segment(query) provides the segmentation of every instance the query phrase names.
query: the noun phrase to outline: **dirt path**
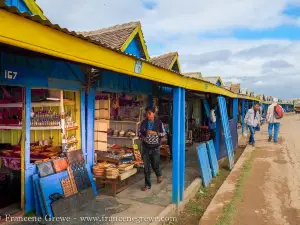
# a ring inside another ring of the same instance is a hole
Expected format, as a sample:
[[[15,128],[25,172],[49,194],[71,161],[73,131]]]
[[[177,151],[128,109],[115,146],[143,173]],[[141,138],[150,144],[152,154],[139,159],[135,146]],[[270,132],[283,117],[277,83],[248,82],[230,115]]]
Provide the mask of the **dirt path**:
[[[276,144],[267,142],[268,135],[267,132],[267,126],[263,127],[262,131],[256,134],[256,146],[254,151],[252,152],[250,173],[246,178],[241,191],[241,195],[235,205],[235,209],[231,220],[233,225],[265,225],[269,224],[276,225],[300,225],[300,115],[288,115],[283,119],[281,123],[279,143]]]

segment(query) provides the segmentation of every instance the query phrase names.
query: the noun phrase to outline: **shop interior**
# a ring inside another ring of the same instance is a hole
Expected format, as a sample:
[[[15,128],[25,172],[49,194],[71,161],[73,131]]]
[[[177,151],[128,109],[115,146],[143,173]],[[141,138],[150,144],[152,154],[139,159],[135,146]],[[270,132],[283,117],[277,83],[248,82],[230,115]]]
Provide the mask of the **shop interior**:
[[[94,143],[95,153],[95,164],[93,168],[93,172],[97,188],[106,190],[100,190],[100,193],[107,193],[107,189],[115,195],[129,187],[129,180],[136,182],[143,179],[143,173],[139,168],[143,168],[142,153],[142,146],[138,136],[139,126],[145,117],[145,108],[152,104],[156,109],[156,115],[163,123],[167,134],[163,141],[160,151],[162,161],[162,167],[171,162],[172,144],[172,106],[173,102],[172,97],[172,89],[164,88],[167,90],[160,90],[156,96],[148,95],[136,94],[116,93],[100,91],[96,92],[95,101]],[[210,141],[212,137],[208,124],[208,118],[205,112],[204,101],[205,98],[210,106],[214,103],[214,98],[203,94],[188,92],[186,98],[186,150],[190,149],[191,154],[187,154],[187,161],[189,166],[198,164],[197,154],[193,146],[194,143],[200,143]],[[195,173],[197,177],[200,173]]]
[[[168,97],[153,97],[153,95],[117,93],[98,91],[95,98],[95,114],[94,133],[95,165],[93,169],[94,177],[96,178],[97,188],[104,188],[106,184],[112,184],[113,194],[118,193],[128,187],[127,181],[130,177],[136,181],[143,179],[143,174],[141,168],[143,168],[142,153],[143,149],[140,141],[138,135],[140,123],[145,119],[145,108],[151,104],[156,110],[156,117],[162,121],[164,125],[167,134],[163,141],[160,151],[162,160],[162,163],[170,163],[171,159],[170,140],[170,133],[169,124],[172,117],[170,113],[172,101],[172,91]],[[113,185],[119,185],[123,180],[125,184],[118,189]]]
[[[39,164],[45,163],[60,158],[62,152],[74,151],[81,148],[80,131],[80,110],[79,93],[71,91],[65,91],[50,89],[31,89],[31,95],[30,136],[30,163]],[[22,128],[24,124],[23,112],[25,95],[23,87],[1,86],[0,99],[0,199],[0,215],[13,214],[21,210],[21,159],[21,154]]]

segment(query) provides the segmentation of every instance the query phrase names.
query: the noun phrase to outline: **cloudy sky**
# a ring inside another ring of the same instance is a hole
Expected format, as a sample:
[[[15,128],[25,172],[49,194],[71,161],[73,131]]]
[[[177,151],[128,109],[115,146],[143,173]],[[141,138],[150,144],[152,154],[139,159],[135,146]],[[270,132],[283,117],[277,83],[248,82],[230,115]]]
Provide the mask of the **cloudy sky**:
[[[144,34],[150,56],[154,56],[172,51],[179,51],[181,67],[184,72],[199,71],[205,76],[221,76],[222,80],[241,83],[242,87],[247,87],[256,93],[262,93],[282,98],[293,98],[300,97],[300,0],[174,0],[50,0],[36,0],[43,10],[45,14],[51,21],[71,30],[80,31],[92,30],[132,21],[141,21]]]

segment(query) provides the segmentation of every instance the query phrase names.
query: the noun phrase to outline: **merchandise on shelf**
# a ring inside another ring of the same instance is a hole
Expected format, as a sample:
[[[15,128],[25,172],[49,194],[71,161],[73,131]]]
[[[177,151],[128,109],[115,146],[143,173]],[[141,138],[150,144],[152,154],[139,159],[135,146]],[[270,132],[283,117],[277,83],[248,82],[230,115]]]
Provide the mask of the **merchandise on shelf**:
[[[61,120],[60,115],[50,109],[51,110],[42,110],[42,109],[36,112],[31,111],[31,126],[35,126],[33,127],[40,126],[60,126],[60,122]]]
[[[65,128],[68,128],[77,127],[77,123],[73,120],[72,113],[71,109],[70,111],[66,113],[65,118]]]
[[[19,108],[0,108],[0,124],[7,125],[21,125],[22,117],[22,109],[21,107]]]

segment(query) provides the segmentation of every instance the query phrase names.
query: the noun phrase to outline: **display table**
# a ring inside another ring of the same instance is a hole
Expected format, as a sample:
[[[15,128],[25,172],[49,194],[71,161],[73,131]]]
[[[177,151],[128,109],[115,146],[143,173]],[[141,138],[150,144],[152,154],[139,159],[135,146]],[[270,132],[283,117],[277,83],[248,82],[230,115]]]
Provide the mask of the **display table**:
[[[104,184],[111,184],[112,188],[113,196],[115,197],[117,193],[119,193],[129,187],[129,181],[130,177],[137,173],[137,169],[135,168],[132,169],[127,171],[123,173],[121,173],[117,179],[108,179],[104,177],[96,176],[93,177],[96,179],[96,186],[99,187],[99,185]],[[118,187],[117,189],[117,185],[120,185],[119,189]],[[124,182],[124,184],[120,184],[122,183],[123,180]]]

